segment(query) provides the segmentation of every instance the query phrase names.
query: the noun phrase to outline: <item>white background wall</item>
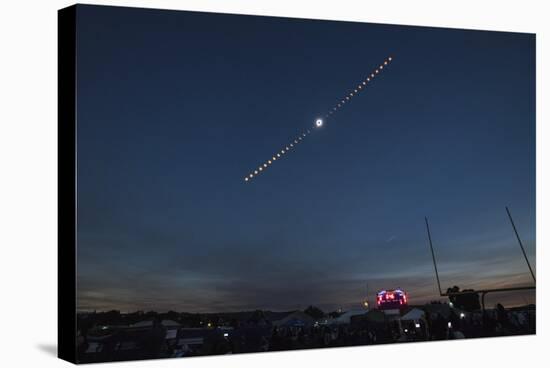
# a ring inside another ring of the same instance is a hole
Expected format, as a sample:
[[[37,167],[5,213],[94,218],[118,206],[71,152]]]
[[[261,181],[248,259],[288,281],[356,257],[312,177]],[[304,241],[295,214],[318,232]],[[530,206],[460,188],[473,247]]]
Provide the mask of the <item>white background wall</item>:
[[[56,167],[57,151],[56,92],[57,10],[73,3],[59,0],[37,1],[0,1],[0,251],[0,367],[56,367],[69,365],[56,358],[56,290],[57,250],[56,246],[57,186]],[[328,2],[288,0],[200,0],[163,1],[93,1],[102,4],[330,19],[402,24],[529,32],[537,32],[537,223],[538,335],[529,337],[511,337],[462,341],[408,344],[233,356],[162,360],[113,364],[109,366],[164,367],[273,367],[290,366],[294,367],[385,366],[389,357],[394,365],[400,360],[405,367],[464,367],[473,366],[521,367],[545,365],[549,343],[548,292],[549,217],[549,154],[550,137],[548,123],[550,50],[549,9],[545,9],[545,1],[470,1],[433,1],[415,0],[361,1],[341,0]]]

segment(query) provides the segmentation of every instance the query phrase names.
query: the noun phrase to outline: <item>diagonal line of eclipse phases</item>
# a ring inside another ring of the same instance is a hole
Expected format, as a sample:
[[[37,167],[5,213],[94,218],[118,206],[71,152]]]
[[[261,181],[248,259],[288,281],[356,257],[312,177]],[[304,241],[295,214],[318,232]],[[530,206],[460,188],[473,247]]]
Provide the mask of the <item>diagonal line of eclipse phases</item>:
[[[273,165],[276,161],[280,160],[299,144],[303,142],[305,138],[309,136],[315,129],[321,128],[324,124],[324,120],[329,118],[350,102],[352,98],[356,96],[368,86],[375,78],[378,75],[390,64],[393,59],[391,56],[386,59],[363,80],[339,101],[325,114],[323,118],[317,118],[314,123],[311,129],[307,129],[293,139],[286,145],[272,155],[271,158],[265,161],[244,177],[244,182],[250,182],[250,181]]]

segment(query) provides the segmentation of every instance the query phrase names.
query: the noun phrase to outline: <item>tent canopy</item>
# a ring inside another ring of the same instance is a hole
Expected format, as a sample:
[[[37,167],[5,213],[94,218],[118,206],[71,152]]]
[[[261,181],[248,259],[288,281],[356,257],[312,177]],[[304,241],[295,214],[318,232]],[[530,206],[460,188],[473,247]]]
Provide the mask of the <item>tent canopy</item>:
[[[414,308],[400,318],[403,320],[419,320],[424,318],[425,314],[423,310],[416,308]]]
[[[344,313],[338,317],[329,322],[332,324],[348,324],[351,322],[351,318],[354,316],[359,315],[363,315],[367,313],[367,311],[365,310],[351,310]]]
[[[296,311],[279,320],[273,321],[273,325],[280,327],[298,327],[311,326],[314,321],[312,317],[300,311]]]

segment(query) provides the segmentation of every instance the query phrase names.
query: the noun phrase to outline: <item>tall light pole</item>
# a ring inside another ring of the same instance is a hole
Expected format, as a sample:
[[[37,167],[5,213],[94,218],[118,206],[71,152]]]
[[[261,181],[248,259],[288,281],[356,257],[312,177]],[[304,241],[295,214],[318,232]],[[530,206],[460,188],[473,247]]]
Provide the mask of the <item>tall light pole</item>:
[[[534,272],[531,267],[529,260],[527,256],[515,225],[508,207],[506,207],[506,210],[510,221],[514,231],[519,244],[526,262],[527,264],[533,279],[536,285],[536,280]]]
[[[440,296],[443,296],[440,283],[436,261],[433,248],[430,230],[427,217],[425,217],[425,221],[428,235],[430,248],[433,262],[437,281]]]

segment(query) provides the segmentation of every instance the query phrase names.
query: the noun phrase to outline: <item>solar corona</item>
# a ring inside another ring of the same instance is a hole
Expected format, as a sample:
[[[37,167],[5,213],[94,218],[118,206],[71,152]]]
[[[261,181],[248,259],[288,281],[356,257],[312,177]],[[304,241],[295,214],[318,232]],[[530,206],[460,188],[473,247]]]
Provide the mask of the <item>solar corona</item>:
[[[314,120],[313,129],[317,130],[325,125],[325,120],[332,116],[342,108],[345,104],[349,102],[367,87],[380,72],[391,63],[393,59],[391,56],[387,58],[366,77],[362,80],[347,93],[345,94],[343,98],[330,108],[323,118],[318,118]],[[281,154],[289,153],[293,149],[313,132],[309,129],[299,134],[296,138],[289,139],[289,145],[284,145],[280,152],[272,156],[272,160],[268,160],[260,164],[259,170],[255,169],[244,177],[244,181],[248,183],[257,176],[267,170],[274,162],[277,158],[281,158]]]

